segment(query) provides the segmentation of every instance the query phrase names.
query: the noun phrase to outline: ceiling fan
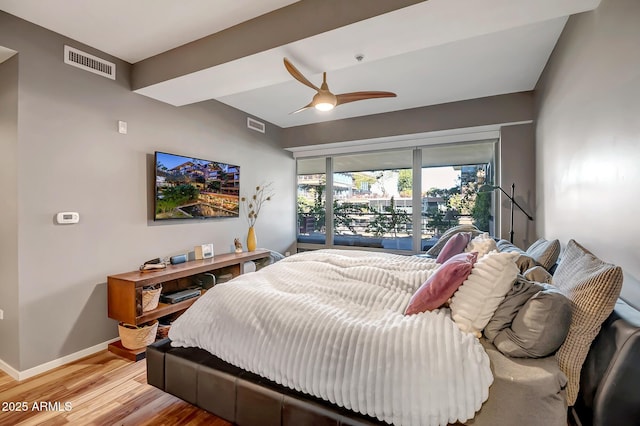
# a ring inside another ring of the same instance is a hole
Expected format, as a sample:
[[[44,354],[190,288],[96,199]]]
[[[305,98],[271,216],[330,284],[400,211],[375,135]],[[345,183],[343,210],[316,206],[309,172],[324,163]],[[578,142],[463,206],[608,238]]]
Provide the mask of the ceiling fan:
[[[392,97],[396,97],[396,93],[380,91],[364,91],[347,93],[335,95],[329,91],[326,81],[326,72],[323,73],[323,80],[322,84],[319,88],[313,84],[286,58],[284,58],[284,64],[286,69],[294,78],[303,84],[317,91],[310,103],[303,107],[291,113],[293,114],[300,112],[309,108],[314,107],[321,111],[329,111],[335,107],[346,103],[369,99]]]

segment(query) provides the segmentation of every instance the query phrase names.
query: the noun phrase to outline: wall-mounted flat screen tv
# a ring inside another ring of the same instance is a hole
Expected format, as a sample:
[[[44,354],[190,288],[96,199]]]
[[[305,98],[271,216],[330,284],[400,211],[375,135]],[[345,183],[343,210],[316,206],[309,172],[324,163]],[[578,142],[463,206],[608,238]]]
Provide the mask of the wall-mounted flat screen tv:
[[[201,219],[239,216],[240,166],[161,152],[155,152],[155,193],[154,220],[177,219]]]

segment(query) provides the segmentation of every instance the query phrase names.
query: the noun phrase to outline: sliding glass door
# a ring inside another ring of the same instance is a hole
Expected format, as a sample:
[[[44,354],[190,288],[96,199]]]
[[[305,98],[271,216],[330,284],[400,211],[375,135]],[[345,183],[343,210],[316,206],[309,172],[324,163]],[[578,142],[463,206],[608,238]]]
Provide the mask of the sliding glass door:
[[[420,252],[428,250],[446,229],[459,224],[473,224],[488,232],[492,215],[490,198],[477,193],[478,185],[493,180],[495,140],[439,145],[298,159],[298,244],[303,249],[326,247],[355,247],[398,252]]]
[[[422,230],[423,250],[428,250],[447,229],[460,224],[470,224],[489,232],[489,221],[492,216],[490,197],[477,193],[478,186],[488,179],[493,179],[495,142],[486,142],[464,143],[422,148],[421,158],[422,200],[423,223]]]
[[[412,250],[412,150],[395,150],[369,153],[338,156],[333,158],[333,246],[351,246],[401,250]]]

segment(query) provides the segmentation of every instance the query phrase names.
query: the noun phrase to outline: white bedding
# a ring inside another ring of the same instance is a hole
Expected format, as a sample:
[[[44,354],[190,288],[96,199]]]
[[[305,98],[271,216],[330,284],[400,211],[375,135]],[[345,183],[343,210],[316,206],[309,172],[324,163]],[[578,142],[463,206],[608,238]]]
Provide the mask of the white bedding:
[[[493,380],[488,357],[478,340],[471,334],[464,334],[451,319],[449,309],[443,309],[405,317],[403,312],[412,294],[437,267],[433,260],[392,254],[341,250],[322,250],[293,255],[255,273],[242,275],[227,283],[215,286],[194,303],[173,325],[169,333],[173,346],[200,347],[230,363],[286,386],[396,425],[443,425],[472,418],[488,396],[488,390]]]

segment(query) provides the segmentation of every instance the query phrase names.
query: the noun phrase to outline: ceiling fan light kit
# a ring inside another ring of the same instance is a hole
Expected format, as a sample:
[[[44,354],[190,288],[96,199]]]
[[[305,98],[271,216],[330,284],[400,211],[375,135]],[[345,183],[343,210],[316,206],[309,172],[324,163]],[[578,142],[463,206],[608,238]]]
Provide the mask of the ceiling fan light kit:
[[[332,102],[328,100],[321,100],[322,94],[314,96],[313,106],[318,110],[321,111],[328,111],[332,110],[335,106],[336,101],[335,100]]]
[[[291,113],[293,114],[300,112],[309,108],[313,107],[320,111],[328,111],[339,105],[362,100],[389,97],[396,97],[397,95],[391,92],[373,91],[354,92],[335,95],[329,90],[326,80],[326,72],[323,73],[323,81],[320,89],[312,83],[286,58],[284,58],[284,65],[288,72],[297,80],[306,86],[312,88],[317,92],[309,104]]]
[[[328,90],[328,86],[326,82],[326,71],[323,75],[323,82],[317,94],[314,96],[311,104],[319,111],[328,111],[333,109],[337,104],[337,97],[332,93]]]

